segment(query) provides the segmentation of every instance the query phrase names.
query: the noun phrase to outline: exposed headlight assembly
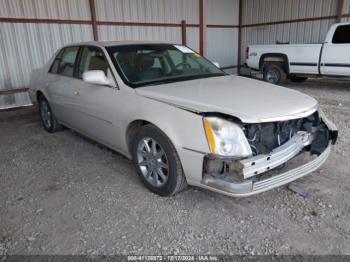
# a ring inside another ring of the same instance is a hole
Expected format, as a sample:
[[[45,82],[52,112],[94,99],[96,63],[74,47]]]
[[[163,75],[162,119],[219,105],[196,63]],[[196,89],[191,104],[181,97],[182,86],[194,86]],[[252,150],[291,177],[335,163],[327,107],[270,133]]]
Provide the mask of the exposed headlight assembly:
[[[234,123],[220,118],[214,117],[205,117],[203,120],[206,133],[210,149],[212,154],[224,156],[240,157],[244,157],[251,156],[252,154],[251,148],[240,126]]]

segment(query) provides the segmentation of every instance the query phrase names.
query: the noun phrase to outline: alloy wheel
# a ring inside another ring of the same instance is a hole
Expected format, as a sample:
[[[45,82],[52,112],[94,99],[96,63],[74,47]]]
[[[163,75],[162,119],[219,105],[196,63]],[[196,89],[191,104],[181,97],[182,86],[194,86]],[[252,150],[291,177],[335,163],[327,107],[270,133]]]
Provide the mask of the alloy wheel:
[[[142,174],[148,183],[156,187],[160,187],[164,185],[168,180],[169,172],[168,159],[165,152],[159,143],[155,139],[147,137],[140,140],[138,144],[137,151],[137,162]]]

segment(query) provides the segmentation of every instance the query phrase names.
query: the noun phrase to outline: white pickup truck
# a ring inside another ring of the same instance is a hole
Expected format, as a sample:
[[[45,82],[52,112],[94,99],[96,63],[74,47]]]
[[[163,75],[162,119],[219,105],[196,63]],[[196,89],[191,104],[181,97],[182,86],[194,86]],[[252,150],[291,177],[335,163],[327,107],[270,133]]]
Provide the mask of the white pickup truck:
[[[265,81],[276,84],[280,84],[288,78],[292,81],[297,82],[301,82],[306,80],[310,77],[334,77],[343,78],[350,77],[350,23],[339,23],[331,26],[323,44],[287,44],[265,45],[254,45],[247,47],[246,54],[246,62],[248,67],[253,70],[258,70],[262,72]]]

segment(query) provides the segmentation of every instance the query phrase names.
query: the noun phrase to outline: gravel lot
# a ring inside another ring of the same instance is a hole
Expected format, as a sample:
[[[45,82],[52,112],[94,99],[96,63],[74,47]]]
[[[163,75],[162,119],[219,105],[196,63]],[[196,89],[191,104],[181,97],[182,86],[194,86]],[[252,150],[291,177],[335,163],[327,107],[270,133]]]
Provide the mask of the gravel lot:
[[[161,198],[149,192],[142,186],[130,161],[115,153],[69,130],[54,134],[48,134],[42,128],[36,111],[31,108],[0,112],[0,254],[88,254],[92,255],[133,254],[341,254],[350,254],[350,99],[350,82],[312,80],[302,84],[287,83],[288,87],[310,94],[320,100],[324,109],[340,130],[339,139],[329,159],[321,169],[300,182],[301,186],[307,188],[310,196],[305,198],[284,187],[249,198],[232,198],[193,187],[172,198]]]

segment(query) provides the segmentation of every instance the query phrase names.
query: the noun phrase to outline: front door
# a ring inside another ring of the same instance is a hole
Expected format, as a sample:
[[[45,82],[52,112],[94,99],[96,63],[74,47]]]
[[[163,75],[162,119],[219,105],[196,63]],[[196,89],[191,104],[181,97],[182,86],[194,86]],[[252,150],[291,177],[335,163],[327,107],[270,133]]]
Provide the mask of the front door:
[[[120,148],[120,138],[121,134],[120,127],[120,116],[118,107],[122,98],[121,91],[115,87],[105,86],[87,83],[82,80],[82,76],[84,72],[92,70],[101,70],[105,73],[107,77],[114,80],[109,66],[104,54],[100,48],[91,46],[82,47],[81,53],[77,67],[77,74],[76,81],[74,85],[75,102],[74,104],[75,110],[78,115],[77,121],[74,125],[84,133],[92,138],[112,147],[116,148]]]

